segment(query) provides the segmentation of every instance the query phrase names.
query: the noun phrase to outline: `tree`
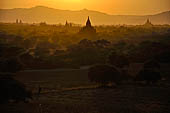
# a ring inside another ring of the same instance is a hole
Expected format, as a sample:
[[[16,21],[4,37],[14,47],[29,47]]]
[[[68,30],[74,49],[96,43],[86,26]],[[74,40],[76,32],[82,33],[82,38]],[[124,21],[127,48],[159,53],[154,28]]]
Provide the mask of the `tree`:
[[[121,54],[117,52],[112,52],[109,56],[109,62],[110,64],[120,68],[124,68],[122,67],[127,66],[129,65],[129,61],[128,57],[124,54]]]
[[[2,59],[0,61],[0,72],[4,72],[15,73],[18,71],[20,71],[22,68],[22,66],[18,59],[19,58],[13,57],[12,58]]]
[[[79,46],[84,48],[91,47],[93,46],[93,42],[92,41],[87,39],[85,39],[81,40],[78,44]]]
[[[160,65],[158,61],[154,59],[153,59],[146,61],[144,64],[144,69],[149,69],[159,71],[160,69]]]
[[[160,72],[154,70],[148,69],[142,69],[137,75],[135,78],[135,81],[144,81],[148,84],[155,83],[162,79],[161,74],[160,76]]]
[[[103,48],[108,47],[111,43],[108,41],[104,39],[100,40],[94,41],[95,46],[99,48]]]
[[[0,102],[1,104],[9,102],[11,100],[16,101],[14,102],[22,101],[27,102],[27,99],[32,99],[32,95],[31,91],[26,90],[26,88],[24,84],[18,81],[11,77],[11,75],[7,74],[0,74],[0,87],[1,91],[0,96]]]
[[[163,52],[159,54],[156,56],[155,57],[159,62],[164,63],[170,63],[170,51],[166,51],[164,52]]]
[[[105,86],[110,82],[114,82],[118,84],[119,82],[120,84],[120,82],[122,78],[121,79],[121,74],[115,67],[108,65],[94,65],[96,66],[92,66],[89,70],[88,73],[88,77],[91,82],[101,83],[103,85],[101,86]]]

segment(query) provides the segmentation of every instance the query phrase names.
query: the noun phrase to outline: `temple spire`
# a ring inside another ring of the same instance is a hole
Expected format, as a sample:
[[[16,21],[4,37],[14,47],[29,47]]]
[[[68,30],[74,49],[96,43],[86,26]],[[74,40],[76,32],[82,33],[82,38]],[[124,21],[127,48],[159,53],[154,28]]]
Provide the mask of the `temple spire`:
[[[88,17],[88,21],[87,19],[86,25],[87,27],[91,27],[91,24],[89,16]]]
[[[143,25],[148,26],[152,26],[153,25],[150,20],[151,19],[147,19],[146,23]]]
[[[65,26],[69,26],[68,21],[67,23],[67,19],[65,25]]]
[[[149,19],[148,18],[146,23],[150,23],[149,24],[151,23]]]
[[[86,26],[85,26],[79,31],[80,35],[84,36],[85,37],[90,37],[90,38],[98,36],[96,34],[96,30],[91,24],[90,18],[89,15],[86,23]]]

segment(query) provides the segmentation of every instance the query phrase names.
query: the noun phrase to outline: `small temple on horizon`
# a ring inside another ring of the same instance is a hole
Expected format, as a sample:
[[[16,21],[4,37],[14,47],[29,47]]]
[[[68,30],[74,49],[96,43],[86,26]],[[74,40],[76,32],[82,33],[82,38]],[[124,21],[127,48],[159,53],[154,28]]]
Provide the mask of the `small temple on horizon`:
[[[72,27],[72,23],[68,23],[68,21],[66,19],[65,27]]]
[[[16,24],[22,24],[22,20],[20,19],[21,20],[17,19],[16,20]]]
[[[153,25],[149,19],[147,19],[146,24],[145,22],[144,26],[149,26],[147,27],[153,26]]]
[[[92,26],[89,15],[86,23],[86,27],[85,25],[79,32],[81,34],[87,36],[92,36],[96,35],[96,29]]]

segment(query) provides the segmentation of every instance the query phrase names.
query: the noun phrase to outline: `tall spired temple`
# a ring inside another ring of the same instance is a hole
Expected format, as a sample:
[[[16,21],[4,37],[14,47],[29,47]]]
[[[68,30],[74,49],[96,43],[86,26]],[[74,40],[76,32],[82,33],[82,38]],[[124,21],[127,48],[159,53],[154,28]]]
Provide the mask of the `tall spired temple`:
[[[95,36],[96,34],[96,29],[92,26],[89,15],[86,23],[86,27],[85,25],[79,32],[81,35],[88,36],[88,37],[91,36]]]
[[[91,22],[89,17],[88,15],[88,19],[86,23],[86,27],[92,27],[91,24]]]

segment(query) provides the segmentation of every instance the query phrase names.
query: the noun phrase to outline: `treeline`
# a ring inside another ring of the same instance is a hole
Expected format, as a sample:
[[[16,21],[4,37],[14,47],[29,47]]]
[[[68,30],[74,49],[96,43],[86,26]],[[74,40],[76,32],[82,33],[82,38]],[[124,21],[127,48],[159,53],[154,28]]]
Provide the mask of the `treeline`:
[[[127,25],[121,26],[97,26],[93,27],[95,28],[97,32],[96,36],[91,36],[79,34],[79,32],[82,27],[80,26],[71,26],[73,27],[58,25],[50,25],[44,24],[46,25],[22,24],[6,24],[0,23],[0,34],[6,36],[1,36],[1,37],[6,39],[7,38],[12,41],[12,40],[16,43],[17,41],[21,47],[21,45],[25,48],[31,48],[36,45],[34,44],[41,43],[45,43],[51,45],[56,48],[61,49],[66,48],[66,47],[79,42],[84,39],[94,40],[98,40],[103,39],[113,42],[124,40],[130,41],[135,43],[140,42],[147,39],[148,40],[157,40],[157,38],[160,38],[162,34],[166,34],[170,32],[170,27],[169,25],[155,26],[150,27],[142,25],[140,26],[125,26]],[[9,37],[17,37],[22,37],[20,38],[14,39]]]
[[[169,62],[170,47],[169,43],[170,43],[170,26],[155,26],[151,27],[141,26],[99,26],[95,27],[97,31],[97,35],[93,37],[89,36],[85,37],[77,32],[82,28],[80,27],[71,27],[48,25],[27,25],[5,24],[0,25],[0,58],[2,66],[7,60],[11,59],[16,61],[20,63],[23,69],[42,69],[63,68],[67,67],[72,68],[78,68],[85,65],[104,64],[109,63],[121,68],[123,64],[124,65],[128,65],[131,63],[142,63],[148,60],[152,59],[156,59],[160,62]]]

